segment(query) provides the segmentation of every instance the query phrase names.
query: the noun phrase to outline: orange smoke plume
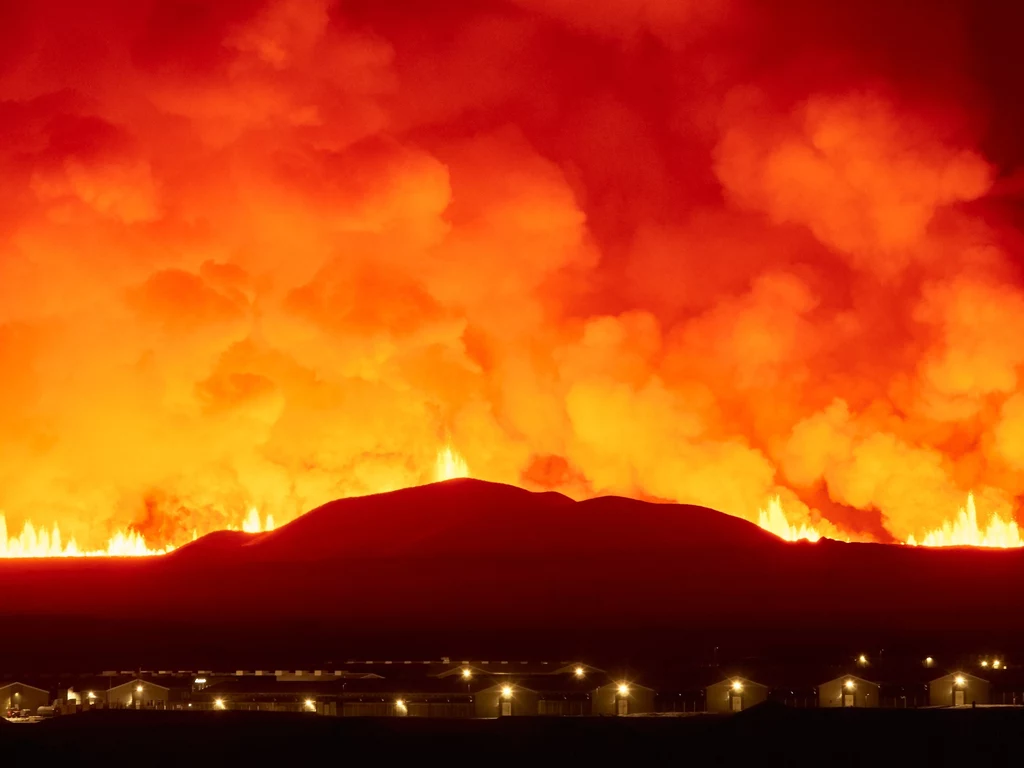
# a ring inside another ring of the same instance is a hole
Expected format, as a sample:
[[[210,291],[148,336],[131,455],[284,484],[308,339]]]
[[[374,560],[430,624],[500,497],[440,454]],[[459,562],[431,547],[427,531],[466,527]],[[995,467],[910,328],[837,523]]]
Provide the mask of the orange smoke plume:
[[[776,4],[764,0],[551,2],[508,0],[430,4],[318,0],[237,0],[209,3],[48,0],[0,7],[0,554],[163,551],[216,529],[266,530],[329,500],[466,475],[582,497],[611,494],[708,505],[793,538],[1012,545],[1024,480],[1024,285],[1018,268],[1023,239],[1012,209],[1020,193],[1016,138],[1024,121],[999,95],[1008,82],[974,34],[1015,28],[966,3]]]

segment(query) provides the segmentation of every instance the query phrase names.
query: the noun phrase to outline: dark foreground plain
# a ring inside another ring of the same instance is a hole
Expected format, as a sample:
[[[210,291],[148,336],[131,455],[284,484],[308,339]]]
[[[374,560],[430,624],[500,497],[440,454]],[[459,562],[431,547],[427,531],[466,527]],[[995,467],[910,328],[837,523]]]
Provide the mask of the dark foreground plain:
[[[22,758],[40,766],[74,758],[128,760],[150,764],[229,765],[300,764],[319,765],[323,761],[372,760],[381,765],[409,764],[562,764],[637,765],[685,764],[698,758],[706,765],[965,766],[1020,765],[1024,752],[1020,736],[1024,721],[1024,708],[990,708],[945,710],[797,710],[766,704],[735,716],[588,718],[507,718],[495,720],[456,720],[341,718],[265,713],[92,712],[29,725],[0,723],[0,744],[8,764]]]

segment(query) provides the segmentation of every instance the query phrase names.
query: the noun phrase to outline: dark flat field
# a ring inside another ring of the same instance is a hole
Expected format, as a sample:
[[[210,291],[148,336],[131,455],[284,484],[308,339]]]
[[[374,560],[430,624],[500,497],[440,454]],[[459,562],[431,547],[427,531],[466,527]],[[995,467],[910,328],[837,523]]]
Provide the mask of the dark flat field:
[[[1020,765],[1024,750],[1020,735],[1024,722],[1024,708],[988,708],[952,710],[794,710],[766,704],[734,717],[508,718],[497,720],[457,720],[338,718],[264,713],[211,713],[97,712],[62,717],[36,724],[0,724],[0,743],[8,763],[19,757],[40,766],[75,757],[90,759],[141,759],[147,764],[229,765],[318,764],[327,755],[333,761],[370,760],[380,765],[410,764],[572,764],[643,766],[691,764],[696,758],[709,765],[952,766]]]

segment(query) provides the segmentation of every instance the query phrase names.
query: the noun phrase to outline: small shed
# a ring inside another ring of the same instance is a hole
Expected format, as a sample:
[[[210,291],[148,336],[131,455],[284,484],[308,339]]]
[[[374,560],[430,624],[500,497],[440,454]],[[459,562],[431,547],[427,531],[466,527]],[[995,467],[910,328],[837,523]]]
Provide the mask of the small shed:
[[[655,690],[628,680],[609,682],[595,689],[592,694],[592,713],[596,715],[615,715],[646,714],[656,711]]]
[[[34,715],[38,707],[51,704],[49,691],[21,682],[12,682],[0,685],[0,716],[5,716],[9,710],[28,710]]]
[[[990,682],[965,672],[953,672],[933,680],[928,685],[930,706],[969,706],[975,704],[988,704],[990,700]]]
[[[818,699],[819,707],[825,708],[848,707],[861,707],[874,708],[880,706],[880,685],[855,675],[847,674],[838,677],[818,685]]]
[[[761,703],[767,700],[769,691],[768,686],[741,676],[732,676],[706,687],[706,705],[708,713],[722,713],[739,712]]]

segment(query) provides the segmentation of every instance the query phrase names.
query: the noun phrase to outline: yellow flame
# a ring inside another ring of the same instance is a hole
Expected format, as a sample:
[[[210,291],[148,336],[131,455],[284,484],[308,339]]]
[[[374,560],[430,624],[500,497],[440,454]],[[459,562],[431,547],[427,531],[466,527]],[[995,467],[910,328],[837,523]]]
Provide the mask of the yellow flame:
[[[816,529],[803,523],[799,527],[790,524],[782,508],[781,499],[777,496],[769,500],[767,508],[759,511],[758,525],[765,530],[787,541],[807,540],[813,542],[818,541],[822,536]]]
[[[44,528],[38,529],[30,522],[25,522],[20,534],[9,536],[5,516],[0,513],[0,558],[94,557],[130,557],[160,555],[172,551],[175,547],[153,548],[148,546],[143,535],[137,532],[128,530],[119,530],[112,535],[102,550],[81,550],[73,538],[64,545],[58,524],[48,530]]]
[[[260,533],[270,531],[274,529],[274,521],[272,515],[268,514],[263,521],[261,521],[258,510],[251,507],[241,526],[241,531],[248,533]],[[240,529],[235,526],[229,526],[228,530],[236,531]]]
[[[436,480],[440,481],[458,478],[464,478],[469,477],[469,472],[468,467],[464,459],[448,445],[438,453],[435,465],[435,476]]]
[[[946,521],[942,527],[927,532],[919,543],[912,534],[906,543],[913,546],[921,545],[931,547],[966,546],[997,548],[1012,548],[1024,546],[1024,542],[1017,523],[1011,519],[1005,519],[998,514],[993,514],[986,527],[982,528],[979,524],[973,493],[968,495],[965,507],[960,508],[958,515],[952,521]]]
[[[162,555],[174,550],[175,546],[169,545],[162,548],[150,547],[141,533],[127,529],[118,530],[108,540],[103,548],[94,550],[82,550],[74,539],[64,542],[58,525],[54,524],[51,528],[37,527],[30,521],[25,522],[20,533],[16,535],[9,533],[5,515],[0,512],[0,558],[112,557],[136,557]],[[435,473],[437,481],[470,476],[468,466],[463,458],[449,445],[438,452],[435,464]],[[275,530],[274,516],[267,514],[262,520],[257,508],[250,508],[240,526],[229,525],[226,530],[260,533]],[[198,531],[194,529],[190,540],[194,541],[201,535]]]
[[[38,528],[29,521],[25,522],[20,533],[15,535],[9,533],[4,513],[0,513],[0,558],[105,557],[134,557],[162,555],[174,550],[172,544],[161,548],[150,547],[141,533],[127,529],[117,530],[100,550],[82,550],[74,539],[64,542],[58,525],[54,524],[51,529]],[[1024,541],[1016,521],[993,514],[984,529],[979,524],[973,493],[969,494],[965,505],[954,519],[927,533],[920,542],[912,535],[907,540],[907,545],[928,547],[967,546],[998,548],[1024,547]],[[782,507],[780,496],[770,499],[765,509],[759,510],[758,525],[765,530],[787,541],[805,540],[815,542],[823,537],[820,531],[808,523],[791,524]],[[437,481],[469,477],[468,463],[448,444],[436,454],[435,477]],[[274,516],[267,514],[262,520],[257,508],[250,508],[240,527],[229,525],[228,530],[258,533],[275,530]],[[191,533],[193,542],[200,535],[195,530]]]

